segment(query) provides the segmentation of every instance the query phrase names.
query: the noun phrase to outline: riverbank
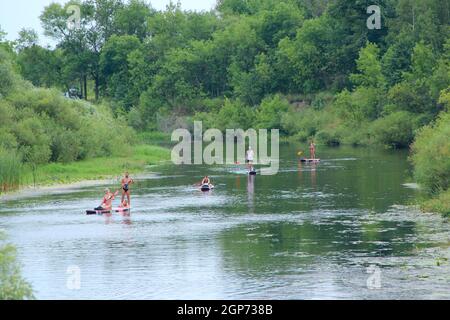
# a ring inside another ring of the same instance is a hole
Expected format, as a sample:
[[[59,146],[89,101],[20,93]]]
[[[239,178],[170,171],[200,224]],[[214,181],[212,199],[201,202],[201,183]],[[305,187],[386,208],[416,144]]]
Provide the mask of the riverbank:
[[[170,160],[170,150],[162,147],[150,145],[139,145],[131,148],[132,151],[123,156],[115,156],[89,159],[81,161],[66,164],[60,163],[54,163],[42,166],[37,168],[35,176],[31,170],[27,170],[22,179],[20,187],[16,190],[0,195],[0,200],[10,200],[19,197],[38,195],[42,195],[51,192],[65,191],[90,186],[107,184],[121,175],[126,171],[129,171],[135,175],[144,172],[149,166]]]
[[[421,210],[425,212],[431,212],[440,213],[447,217],[450,217],[450,190],[446,190],[448,191],[442,193],[438,196],[435,198],[428,200],[423,201],[421,204]]]

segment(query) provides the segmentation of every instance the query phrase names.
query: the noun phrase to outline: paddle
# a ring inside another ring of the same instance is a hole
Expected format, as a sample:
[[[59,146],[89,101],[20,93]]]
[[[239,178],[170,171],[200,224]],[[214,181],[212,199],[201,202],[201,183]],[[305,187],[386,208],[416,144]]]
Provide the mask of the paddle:
[[[100,206],[99,207],[99,208],[102,207],[102,206],[105,202],[110,200],[114,200],[115,198],[119,193],[118,189],[116,192],[112,194],[113,195],[108,198],[109,199],[104,199],[104,200]]]

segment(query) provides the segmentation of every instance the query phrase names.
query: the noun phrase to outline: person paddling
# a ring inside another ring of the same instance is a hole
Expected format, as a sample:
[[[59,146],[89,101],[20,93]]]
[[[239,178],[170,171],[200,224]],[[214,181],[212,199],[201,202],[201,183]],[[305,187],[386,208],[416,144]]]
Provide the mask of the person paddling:
[[[310,159],[315,160],[316,158],[316,147],[313,141],[311,141],[310,144]]]
[[[247,166],[250,171],[251,171],[253,167],[254,157],[254,151],[253,151],[251,146],[250,146],[247,152]]]
[[[201,184],[202,185],[211,185],[211,181],[209,177],[207,176],[205,176],[202,181]]]
[[[131,200],[130,187],[134,182],[133,179],[131,179],[128,172],[126,172],[121,182],[122,188],[122,197],[121,202],[122,204],[125,199],[125,195],[127,197],[127,201],[129,205],[131,204]]]
[[[102,201],[102,203],[99,207],[95,208],[95,210],[100,211],[107,211],[112,210],[112,202],[119,193],[119,191],[117,191],[114,193],[111,192],[110,189],[105,189],[105,195]]]

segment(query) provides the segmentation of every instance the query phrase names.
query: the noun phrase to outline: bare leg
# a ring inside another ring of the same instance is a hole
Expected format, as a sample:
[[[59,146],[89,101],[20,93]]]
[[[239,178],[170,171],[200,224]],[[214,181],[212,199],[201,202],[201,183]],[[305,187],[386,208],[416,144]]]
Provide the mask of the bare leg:
[[[127,193],[126,193],[129,206],[131,206],[131,198],[129,190]]]

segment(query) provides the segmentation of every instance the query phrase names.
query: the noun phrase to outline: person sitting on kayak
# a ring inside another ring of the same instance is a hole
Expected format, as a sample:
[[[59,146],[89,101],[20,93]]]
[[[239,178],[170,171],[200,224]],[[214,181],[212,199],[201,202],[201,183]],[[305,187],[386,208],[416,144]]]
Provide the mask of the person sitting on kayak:
[[[201,185],[211,185],[211,181],[209,177],[207,176],[205,176],[202,181]]]
[[[134,182],[130,177],[128,172],[126,172],[121,182],[122,188],[122,196],[121,203],[123,203],[126,195],[127,199],[128,204],[131,204],[131,200],[130,187]]]
[[[112,202],[118,194],[120,192],[118,191],[114,192],[116,193],[112,193],[109,189],[105,189],[105,195],[102,201],[102,204],[97,208],[95,208],[95,210],[102,211],[112,210]]]
[[[316,147],[313,141],[311,141],[310,144],[310,159],[315,160],[316,158]]]

